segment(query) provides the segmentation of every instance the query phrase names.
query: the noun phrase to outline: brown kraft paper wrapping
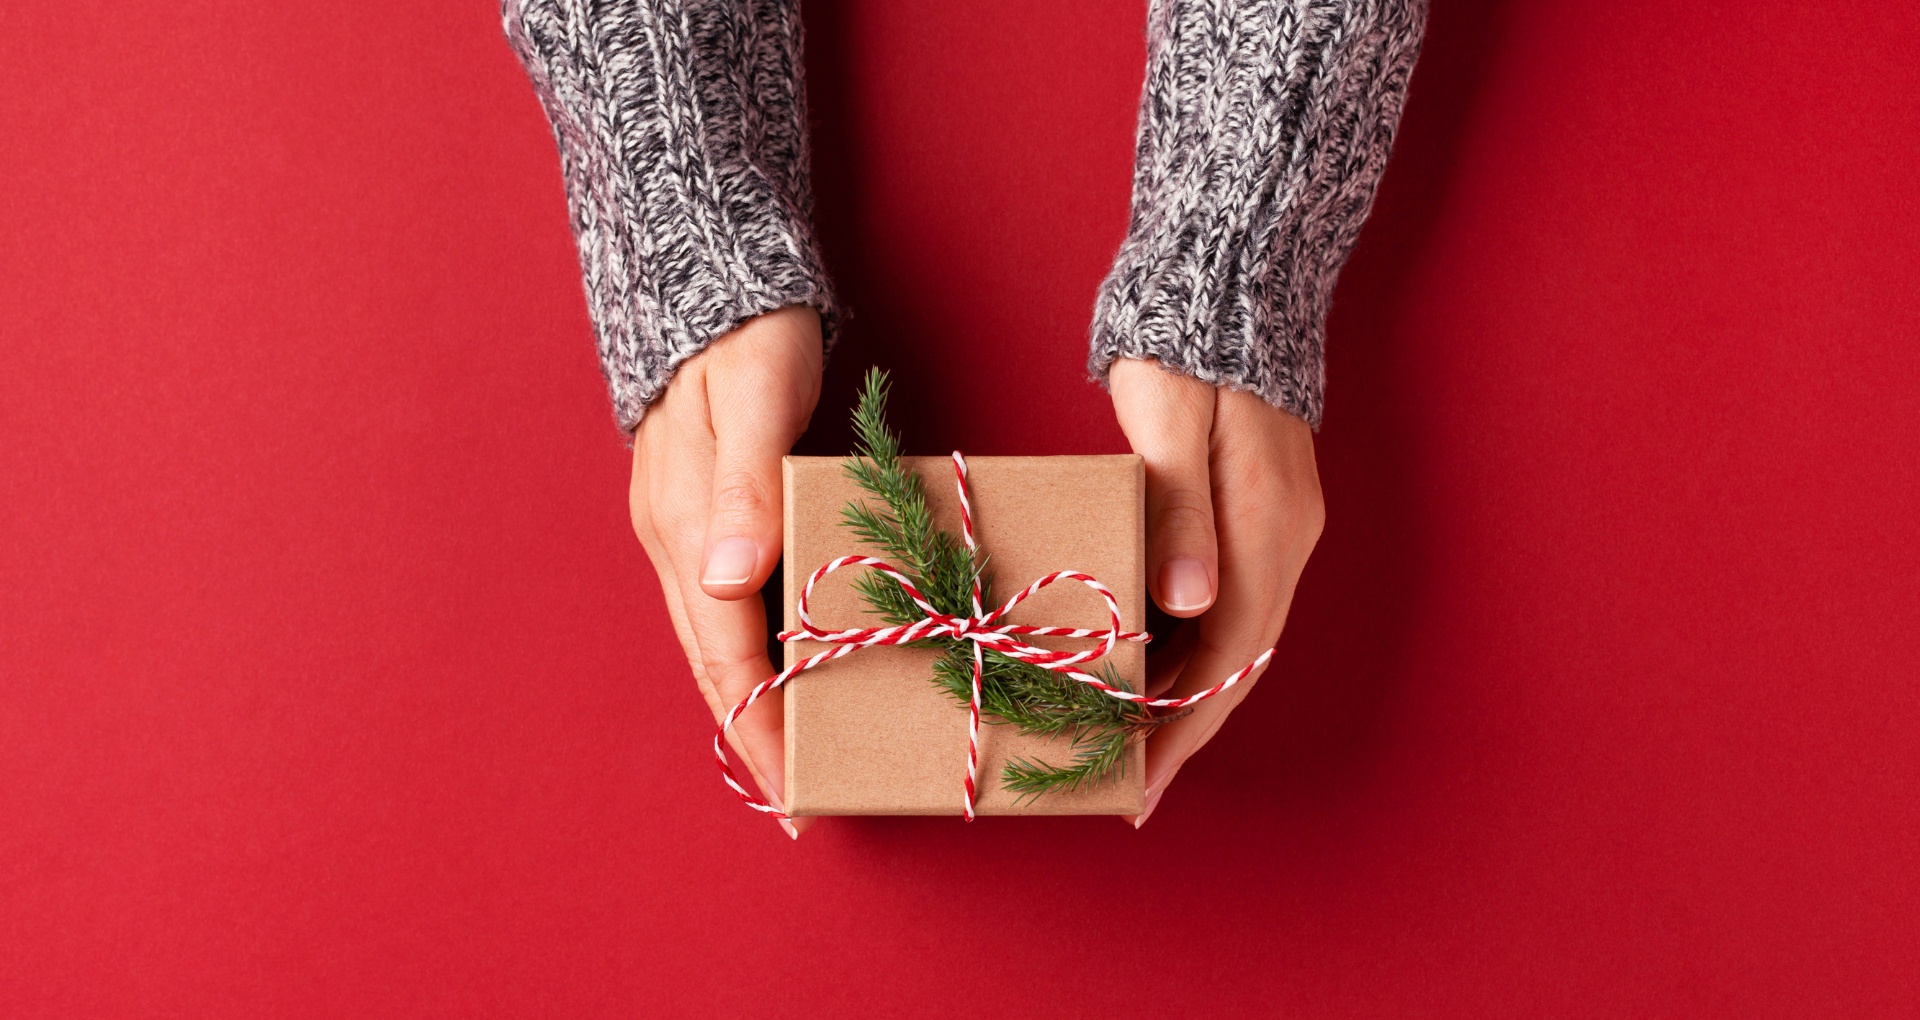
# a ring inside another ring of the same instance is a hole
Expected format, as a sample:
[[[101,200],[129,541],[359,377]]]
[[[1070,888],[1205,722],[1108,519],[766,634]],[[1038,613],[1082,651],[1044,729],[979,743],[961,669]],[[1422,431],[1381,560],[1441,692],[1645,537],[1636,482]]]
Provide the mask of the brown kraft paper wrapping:
[[[962,815],[969,712],[930,679],[938,650],[875,645],[800,673],[784,686],[787,812],[792,815]],[[1124,631],[1144,631],[1144,462],[1137,455],[967,458],[976,539],[993,580],[992,600],[998,605],[1047,572],[1070,569],[1096,576],[1117,596]],[[798,629],[796,600],[812,572],[839,555],[885,555],[842,525],[842,509],[850,500],[874,500],[843,473],[844,458],[785,458],[784,630]],[[1080,791],[1048,793],[1021,803],[999,784],[1001,769],[1014,756],[1064,765],[1072,760],[1071,739],[1028,736],[982,719],[977,813],[986,815],[1137,814],[1143,807],[1143,746],[1128,748],[1123,772]],[[1060,580],[1025,601],[1000,623],[1105,629],[1111,624],[1103,599],[1081,582]],[[864,567],[843,567],[818,583],[808,604],[813,622],[823,628],[883,626],[850,586]],[[902,462],[921,477],[937,525],[959,537],[961,525],[953,464],[948,457],[905,457]],[[1145,647],[1123,640],[1106,659],[1091,660],[1087,672],[1108,661],[1136,692],[1144,688]],[[1092,639],[1022,638],[1037,646],[1075,650],[1097,646]],[[829,646],[804,640],[784,646],[788,666]]]

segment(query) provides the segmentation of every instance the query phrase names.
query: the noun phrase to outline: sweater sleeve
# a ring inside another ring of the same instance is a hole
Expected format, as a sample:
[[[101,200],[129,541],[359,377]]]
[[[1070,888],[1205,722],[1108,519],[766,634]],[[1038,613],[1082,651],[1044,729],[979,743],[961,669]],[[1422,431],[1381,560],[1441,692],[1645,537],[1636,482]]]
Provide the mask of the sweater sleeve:
[[[1249,391],[1318,428],[1322,413],[1324,325],[1333,285],[1368,213],[1394,135],[1425,22],[1426,0],[1150,0],[1147,74],[1140,107],[1129,231],[1096,300],[1088,370],[1101,381],[1115,358],[1149,358],[1207,382]]]
[[[508,40],[534,85],[556,139],[597,347],[620,427],[631,432],[680,364],[749,317],[793,304],[818,308],[830,344],[839,315],[812,231],[807,137],[797,0],[503,0],[502,15]]]

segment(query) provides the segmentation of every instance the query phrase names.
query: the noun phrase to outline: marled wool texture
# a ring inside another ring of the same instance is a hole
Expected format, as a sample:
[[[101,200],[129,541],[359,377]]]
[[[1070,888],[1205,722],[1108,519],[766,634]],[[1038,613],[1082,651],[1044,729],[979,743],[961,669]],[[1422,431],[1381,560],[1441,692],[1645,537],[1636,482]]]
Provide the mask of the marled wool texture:
[[[1318,428],[1323,411],[1325,318],[1336,279],[1368,213],[1391,146],[1424,25],[1426,2],[1197,2],[1153,0],[1149,9],[1147,74],[1141,102],[1129,233],[1096,300],[1089,369],[1099,379],[1117,357],[1144,357],[1211,383],[1250,391]]]
[[[1148,66],[1142,95],[1128,235],[1096,299],[1089,368],[1101,380],[1115,357],[1144,357],[1212,383],[1248,390],[1319,427],[1324,379],[1324,323],[1334,283],[1366,217],[1398,122],[1425,18],[1426,0],[1151,0],[1148,13]],[[748,317],[789,304],[819,308],[830,339],[839,314],[813,238],[797,0],[503,0],[507,36],[534,83],[556,135],[598,346],[621,428],[632,430],[679,364]]]
[[[794,3],[775,0],[692,2],[646,0],[504,0],[502,12],[508,40],[526,68],[556,135],[590,311],[619,427],[631,432],[681,363],[748,318],[792,304],[818,308],[830,343],[839,315],[813,234],[798,13]]]

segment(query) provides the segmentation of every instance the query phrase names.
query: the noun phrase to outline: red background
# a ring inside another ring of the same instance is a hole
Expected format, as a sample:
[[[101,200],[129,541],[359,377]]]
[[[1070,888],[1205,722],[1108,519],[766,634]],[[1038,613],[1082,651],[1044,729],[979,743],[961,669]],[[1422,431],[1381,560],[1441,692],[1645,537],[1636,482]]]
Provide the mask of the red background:
[[[795,844],[725,794],[706,755],[707,721],[624,513],[626,454],[614,434],[593,358],[552,140],[488,4],[12,4],[0,18],[0,1016],[1024,1016],[1913,1016],[1920,993],[1918,494],[1920,22],[1907,5],[1532,4],[1438,0],[1393,165],[1335,302],[1323,468],[1330,520],[1269,677],[1138,833],[1112,820],[828,820]],[[918,452],[1081,453],[1123,449],[1100,390],[1080,381],[1091,295],[1122,232],[1142,46],[1139,2],[813,2],[809,15],[822,234],[857,320],[834,361],[811,452],[839,452],[851,381],[870,362],[896,370]]]

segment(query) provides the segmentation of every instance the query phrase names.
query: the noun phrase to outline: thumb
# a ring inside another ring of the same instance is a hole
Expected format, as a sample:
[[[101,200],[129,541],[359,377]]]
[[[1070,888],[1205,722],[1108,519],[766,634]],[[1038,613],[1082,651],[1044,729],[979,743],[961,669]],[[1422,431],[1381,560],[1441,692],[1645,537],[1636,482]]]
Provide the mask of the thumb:
[[[767,314],[745,325],[734,343],[705,372],[714,442],[713,487],[702,558],[701,589],[712,598],[733,601],[758,592],[780,559],[783,542],[783,487],[781,461],[805,428],[819,393],[819,330],[817,314],[810,309],[798,308]]]
[[[1145,459],[1148,587],[1157,604],[1171,616],[1198,616],[1212,605],[1218,590],[1218,562],[1209,466],[1210,440],[1216,389],[1192,377],[1172,374],[1149,360],[1123,359],[1113,362],[1108,374],[1117,418],[1134,451]]]

